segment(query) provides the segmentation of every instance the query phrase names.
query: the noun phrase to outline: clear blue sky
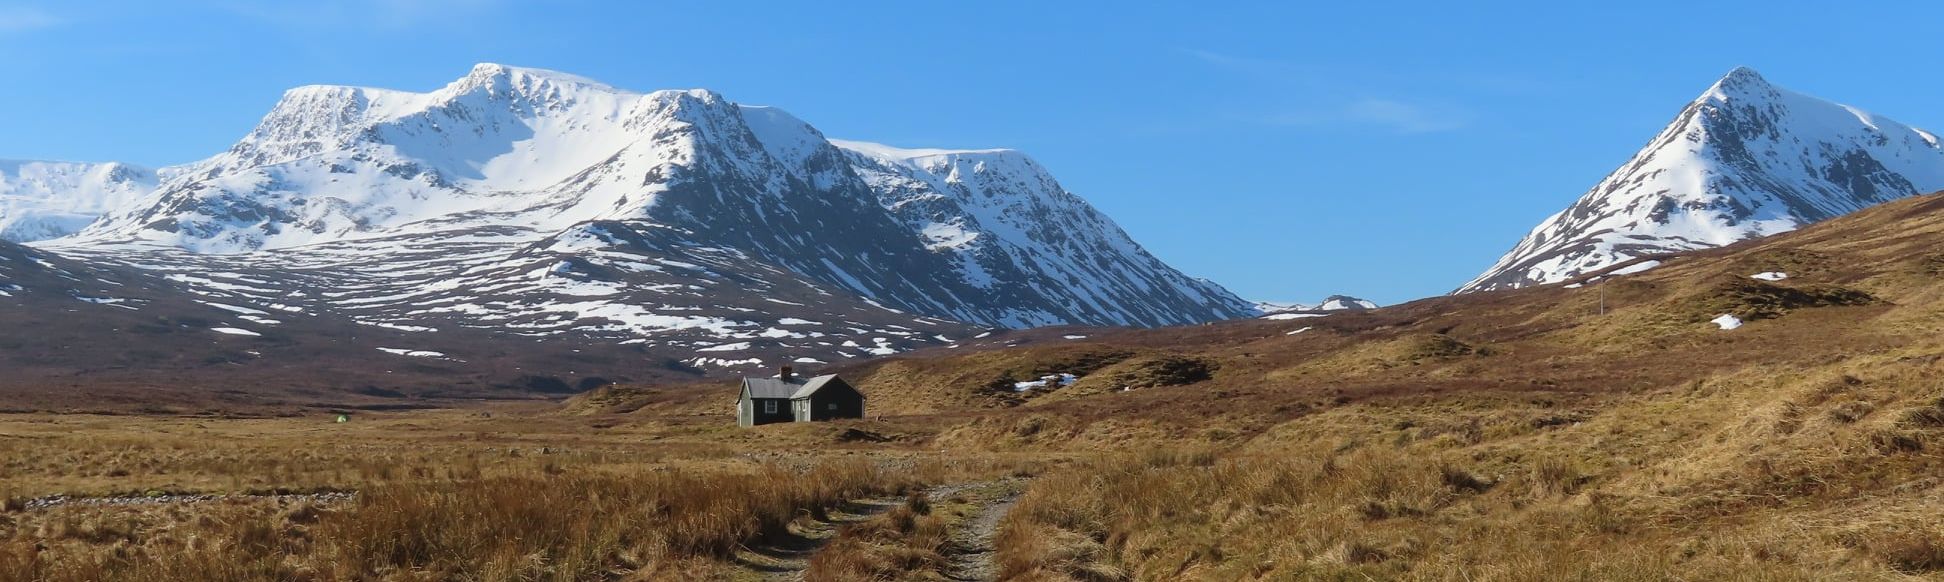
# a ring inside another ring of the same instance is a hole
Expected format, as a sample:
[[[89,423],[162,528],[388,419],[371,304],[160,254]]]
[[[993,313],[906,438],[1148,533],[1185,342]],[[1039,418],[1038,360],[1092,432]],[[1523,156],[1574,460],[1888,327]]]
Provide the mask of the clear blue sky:
[[[1926,127],[1944,129],[1935,24],[1944,23],[1944,4],[1895,1],[1871,9],[1805,2],[1503,3],[1491,8],[1451,2],[1332,3],[956,2],[637,2],[470,0],[255,2],[141,2],[0,0],[0,158],[119,160],[151,165],[186,162],[218,152],[243,135],[287,87],[341,83],[428,91],[464,74],[477,61],[565,70],[635,90],[710,87],[739,102],[782,106],[834,136],[911,147],[1014,147],[1031,153],[1159,256],[1191,274],[1213,278],[1251,299],[1311,300],[1339,291],[1389,303],[1446,292],[1481,271],[1539,220],[1563,207],[1638,149],[1690,99],[1735,65],[1751,65],[1776,83]]]

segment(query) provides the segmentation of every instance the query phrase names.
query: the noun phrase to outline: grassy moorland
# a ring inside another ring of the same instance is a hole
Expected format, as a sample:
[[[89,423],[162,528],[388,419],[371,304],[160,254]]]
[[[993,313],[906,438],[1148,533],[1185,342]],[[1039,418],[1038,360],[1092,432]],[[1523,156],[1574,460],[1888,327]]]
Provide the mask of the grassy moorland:
[[[316,415],[276,419],[13,414],[0,423],[0,579],[498,580],[687,579],[938,580],[974,571],[1010,580],[1741,580],[1916,579],[1944,573],[1944,263],[1944,197],[1905,200],[1783,236],[1671,258],[1642,273],[1511,292],[1432,299],[1366,313],[1142,331],[1062,330],[1002,334],[981,345],[868,363],[841,370],[871,396],[873,420],[734,429],[724,386],[613,386],[546,408],[368,414],[341,426]],[[255,495],[192,503],[30,505],[26,500],[53,494],[269,493],[355,491],[349,501]],[[1012,383],[1058,372],[1081,377],[1059,390],[1011,391]],[[980,523],[996,523],[988,572],[969,546]],[[1024,488],[1019,498],[966,492],[1004,480]],[[768,548],[802,562],[787,569],[748,558]],[[1707,322],[1725,313],[1748,322],[1731,331]],[[853,511],[857,499],[874,499],[883,513]],[[1760,272],[1787,272],[1780,282],[1749,278]]]
[[[793,528],[861,498],[912,493],[927,484],[971,481],[1009,473],[1047,455],[1001,455],[959,460],[909,446],[847,444],[830,426],[765,428],[759,446],[739,445],[711,423],[680,428],[519,410],[486,415],[473,412],[419,412],[370,415],[337,425],[326,415],[269,419],[186,419],[133,416],[22,415],[0,418],[0,449],[7,471],[0,483],[0,580],[436,580],[743,579],[753,571],[737,561],[738,551],[792,535]],[[52,494],[89,495],[88,502],[29,508]],[[218,493],[220,499],[181,502],[165,495]],[[310,492],[355,491],[349,500]]]

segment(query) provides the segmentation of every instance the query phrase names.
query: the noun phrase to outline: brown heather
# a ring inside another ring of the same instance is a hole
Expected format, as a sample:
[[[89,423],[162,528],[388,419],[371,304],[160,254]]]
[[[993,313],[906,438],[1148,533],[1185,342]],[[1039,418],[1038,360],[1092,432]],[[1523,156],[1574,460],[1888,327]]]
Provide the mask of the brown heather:
[[[703,575],[715,570],[738,547],[781,532],[790,521],[859,496],[903,490],[916,484],[861,461],[826,463],[801,474],[773,468],[752,474],[682,475],[666,473],[607,475],[574,472],[493,477],[478,480],[387,484],[371,488],[343,508],[323,508],[299,503],[272,513],[220,507],[190,521],[200,531],[180,538],[145,517],[116,518],[111,513],[44,525],[43,539],[77,541],[37,550],[35,542],[15,539],[0,554],[0,579],[34,580],[187,579],[370,579],[589,580],[634,574]]]
[[[948,526],[945,516],[933,513],[931,503],[923,493],[912,493],[904,503],[875,519],[842,528],[836,538],[814,555],[803,577],[807,582],[839,582],[857,580],[921,580],[940,575],[947,562]]]

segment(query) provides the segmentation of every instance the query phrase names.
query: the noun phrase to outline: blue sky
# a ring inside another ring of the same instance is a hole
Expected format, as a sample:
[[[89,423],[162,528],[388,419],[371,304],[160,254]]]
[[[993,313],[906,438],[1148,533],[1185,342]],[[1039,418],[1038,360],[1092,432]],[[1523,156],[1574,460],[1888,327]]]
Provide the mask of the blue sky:
[[[1944,51],[1932,37],[1944,5],[1898,1],[1867,10],[1824,3],[1647,1],[1623,3],[1317,3],[975,2],[638,2],[467,0],[256,2],[0,1],[0,158],[118,160],[153,165],[187,162],[218,152],[245,133],[286,88],[308,84],[348,84],[428,91],[464,74],[477,61],[565,70],[635,90],[710,87],[739,102],[782,106],[833,136],[911,147],[1010,147],[1027,150],[1164,260],[1256,299],[1312,300],[1339,291],[1389,303],[1446,292],[1481,271],[1539,220],[1569,203],[1640,147],[1688,101],[1735,65],[1750,65],[1778,84],[1930,128],[1944,129],[1936,67]]]

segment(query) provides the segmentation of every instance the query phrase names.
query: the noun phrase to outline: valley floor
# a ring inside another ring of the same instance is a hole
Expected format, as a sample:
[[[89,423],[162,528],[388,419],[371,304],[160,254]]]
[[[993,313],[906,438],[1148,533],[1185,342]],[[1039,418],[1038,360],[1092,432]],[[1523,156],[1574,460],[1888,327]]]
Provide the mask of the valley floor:
[[[442,410],[364,414],[340,424],[332,413],[272,418],[241,418],[25,414],[0,417],[0,580],[595,579],[845,580],[889,576],[916,579],[992,580],[991,537],[1000,514],[1028,477],[1073,455],[1040,452],[953,455],[902,441],[847,443],[859,426],[789,425],[740,430],[729,417],[701,419],[567,415],[530,409]],[[866,422],[870,434],[894,433],[903,427]]]
[[[1432,580],[1896,579],[1934,574],[1944,567],[1939,456],[1929,444],[1929,409],[1899,407],[1887,387],[1931,377],[1895,354],[1856,363],[1878,373],[1854,377],[1758,370],[1671,390],[1635,394],[1414,397],[1330,405],[1254,434],[1205,432],[1164,440],[1140,437],[1103,447],[1092,434],[1151,435],[1169,431],[1164,423],[1088,421],[1020,408],[943,423],[921,416],[737,430],[726,416],[566,413],[554,410],[447,410],[364,414],[342,424],[325,414],[277,418],[0,415],[0,580],[208,579],[213,580],[1100,580],[1375,579]]]

